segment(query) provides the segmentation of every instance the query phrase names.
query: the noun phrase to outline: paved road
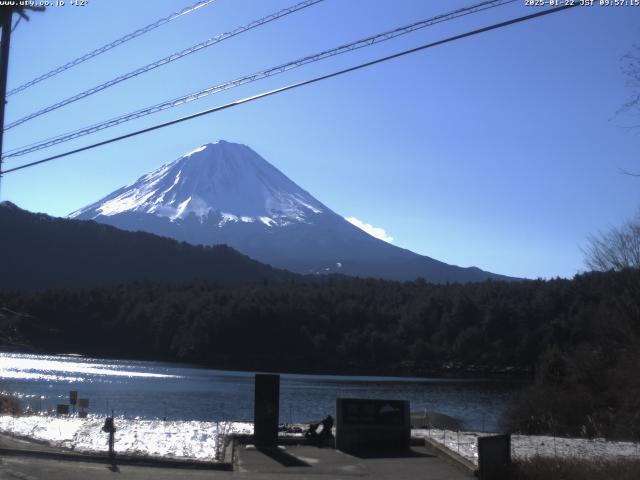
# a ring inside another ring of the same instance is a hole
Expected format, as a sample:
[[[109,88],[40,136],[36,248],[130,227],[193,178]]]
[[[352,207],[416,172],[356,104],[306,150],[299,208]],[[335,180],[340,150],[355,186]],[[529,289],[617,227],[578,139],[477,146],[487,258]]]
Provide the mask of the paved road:
[[[186,479],[205,479],[230,478],[230,473],[199,470],[190,470],[166,468],[119,466],[114,469],[105,464],[55,460],[25,457],[8,456],[0,459],[0,479],[5,480],[101,480],[106,479],[113,480],[117,479],[138,480],[156,479],[160,480]],[[216,476],[223,473],[227,474],[224,476]]]
[[[422,478],[433,480],[467,480],[473,478],[439,458],[428,454],[422,449],[415,449],[406,456],[390,458],[363,458],[350,455],[328,448],[322,449],[306,446],[290,446],[274,451],[261,451],[239,447],[237,464],[234,471],[198,470],[120,465],[114,468],[106,464],[16,456],[5,456],[0,459],[0,480],[117,480],[212,479],[243,479],[274,480],[283,478],[304,480],[341,479],[361,478],[375,480],[400,480]]]

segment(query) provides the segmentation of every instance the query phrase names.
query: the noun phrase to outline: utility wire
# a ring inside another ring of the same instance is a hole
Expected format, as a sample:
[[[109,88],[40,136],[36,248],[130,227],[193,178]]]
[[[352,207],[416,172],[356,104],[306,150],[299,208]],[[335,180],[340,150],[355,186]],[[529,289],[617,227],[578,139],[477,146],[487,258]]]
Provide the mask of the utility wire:
[[[216,0],[204,0],[196,3],[179,11],[175,12],[148,25],[123,36],[107,44],[66,63],[19,86],[9,91],[6,95],[7,97],[22,91],[38,83],[54,76],[86,61],[92,58],[108,51],[133,39],[149,32],[178,18],[193,12],[214,2]]]
[[[132,78],[150,71],[220,42],[258,27],[298,11],[316,4],[324,0],[307,0],[266,16],[228,32],[223,33],[192,46],[122,75],[65,99],[47,107],[27,115],[5,126],[5,131],[35,118],[82,99]]]
[[[312,63],[331,57],[386,41],[432,25],[500,6],[516,1],[514,0],[489,0],[467,7],[426,19],[382,33],[378,34],[311,55],[219,84],[170,100],[73,131],[66,133],[9,151],[4,155],[5,159],[24,155],[93,133],[133,120],[215,94],[220,92],[282,73]]]
[[[528,15],[519,17],[430,43],[341,70],[265,92],[216,107],[136,131],[69,151],[8,169],[3,173],[10,173],[24,169],[115,142],[203,116],[247,103],[277,94],[365,68],[440,45],[526,21],[543,16],[559,12],[580,5],[576,3],[544,10]]]

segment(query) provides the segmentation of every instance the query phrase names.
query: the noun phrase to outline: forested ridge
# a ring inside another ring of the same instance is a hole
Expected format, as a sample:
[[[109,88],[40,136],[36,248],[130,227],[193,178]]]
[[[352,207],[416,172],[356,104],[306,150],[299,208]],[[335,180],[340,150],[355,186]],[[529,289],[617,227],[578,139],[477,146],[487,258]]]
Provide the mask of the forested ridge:
[[[8,202],[1,202],[0,207],[0,251],[6,252],[0,264],[0,288],[38,289],[55,287],[74,288],[139,281],[182,282],[198,279],[230,284],[260,282],[264,279],[271,280],[284,280],[294,277],[292,273],[262,264],[225,245],[208,246],[197,246],[142,232],[129,232],[91,221],[73,220],[28,212]]]
[[[569,279],[436,285],[420,280],[405,283],[331,276],[321,282],[305,283],[305,279],[234,286],[200,282],[181,284],[137,283],[82,289],[56,289],[41,291],[0,290],[0,342],[3,349],[56,353],[75,352],[87,355],[191,362],[218,368],[318,373],[419,375],[503,372],[536,373],[532,388],[511,409],[508,420],[511,429],[532,432],[558,432],[607,436],[640,434],[640,352],[640,269],[626,269],[619,272],[592,272]]]
[[[263,283],[251,285],[226,286],[198,281],[181,285],[142,283],[98,287],[84,290],[60,289],[41,291],[0,291],[0,303],[10,309],[31,315],[20,319],[18,329],[36,349],[52,352],[73,351],[86,354],[136,357],[193,362],[224,368],[270,369],[288,371],[408,374],[440,370],[444,367],[531,370],[540,354],[552,346],[564,350],[583,344],[597,345],[624,340],[619,319],[629,309],[638,309],[640,276],[636,270],[613,273],[591,273],[577,276],[572,280],[561,279],[512,283],[490,281],[472,284],[432,285],[421,280],[402,283],[369,279],[331,278],[319,283]]]

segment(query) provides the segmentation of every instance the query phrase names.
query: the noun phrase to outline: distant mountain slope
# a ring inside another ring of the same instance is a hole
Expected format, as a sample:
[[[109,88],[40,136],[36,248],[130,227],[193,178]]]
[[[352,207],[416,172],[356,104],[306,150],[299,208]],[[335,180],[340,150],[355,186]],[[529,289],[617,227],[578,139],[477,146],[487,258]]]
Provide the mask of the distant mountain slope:
[[[98,223],[56,218],[46,215],[27,212],[8,202],[2,202],[0,207],[0,250],[2,257],[0,264],[0,288],[88,287],[102,284],[149,280],[165,282],[180,282],[200,279],[224,283],[259,282],[265,280],[285,280],[293,278],[293,274],[264,265],[245,256],[226,246],[205,247],[195,246],[143,232],[132,233]]]
[[[71,214],[71,218],[92,220],[133,231],[141,230],[196,244],[212,245],[227,244],[262,262],[299,273],[333,273],[400,280],[412,280],[420,276],[431,282],[458,282],[481,281],[491,278],[507,281],[511,278],[481,270],[475,267],[464,268],[448,264],[395,246],[370,236],[321,203],[247,146],[221,141],[204,145],[146,175],[100,200]]]

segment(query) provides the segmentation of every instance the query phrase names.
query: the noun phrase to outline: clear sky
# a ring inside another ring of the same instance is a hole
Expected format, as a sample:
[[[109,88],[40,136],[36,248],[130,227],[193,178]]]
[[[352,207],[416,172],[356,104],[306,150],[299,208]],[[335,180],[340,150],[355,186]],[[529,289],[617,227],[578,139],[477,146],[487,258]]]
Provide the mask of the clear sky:
[[[428,50],[361,71],[26,170],[4,176],[1,197],[29,210],[64,216],[201,144],[220,139],[247,144],[335,212],[382,229],[394,244],[454,264],[523,277],[569,277],[585,269],[581,249],[589,234],[617,225],[634,214],[640,203],[640,179],[620,174],[619,169],[639,170],[640,131],[627,128],[638,118],[615,113],[630,95],[620,59],[640,42],[640,7],[581,7]],[[7,131],[5,151],[353,40],[477,2],[446,0],[329,0],[226,41]],[[154,60],[292,4],[295,0],[219,0],[205,7],[8,99],[6,123]],[[9,89],[63,63],[190,4],[196,0],[89,0],[87,6],[54,7],[19,24],[12,36]],[[388,42],[327,60],[107,130],[95,135],[6,162],[6,168],[119,134],[512,17],[537,11],[523,1],[425,29]]]

